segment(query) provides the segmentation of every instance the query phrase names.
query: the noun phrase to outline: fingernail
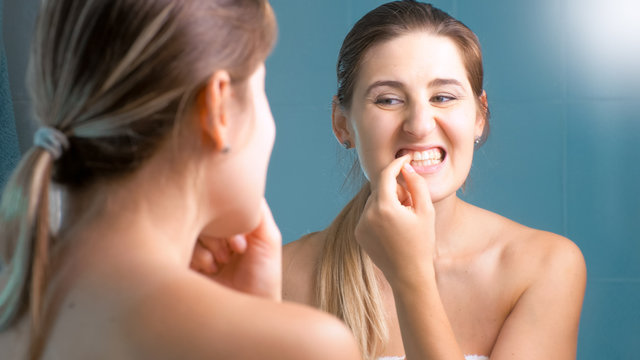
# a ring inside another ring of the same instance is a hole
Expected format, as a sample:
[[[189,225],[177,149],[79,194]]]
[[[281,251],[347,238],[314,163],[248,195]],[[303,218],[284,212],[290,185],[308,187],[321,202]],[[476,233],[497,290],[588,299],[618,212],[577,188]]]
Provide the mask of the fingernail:
[[[409,163],[405,163],[404,166],[405,170],[409,171],[407,172],[415,173],[415,170]]]

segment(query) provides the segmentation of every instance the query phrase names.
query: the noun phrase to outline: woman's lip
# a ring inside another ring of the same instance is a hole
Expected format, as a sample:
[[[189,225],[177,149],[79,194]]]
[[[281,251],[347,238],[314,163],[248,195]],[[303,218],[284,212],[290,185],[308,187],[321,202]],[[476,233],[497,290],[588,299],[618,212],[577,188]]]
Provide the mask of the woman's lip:
[[[417,152],[422,152],[427,151],[433,149],[438,149],[442,152],[443,158],[444,159],[445,158],[447,153],[443,146],[437,145],[433,145],[429,146],[425,146],[413,147],[402,148],[396,152],[395,157],[398,158],[407,154]]]
[[[417,146],[402,148],[396,153],[396,159],[407,154],[411,154],[417,152],[422,152],[434,149],[439,149],[442,155],[441,161],[435,164],[429,165],[417,165],[419,164],[423,164],[427,161],[420,161],[412,160],[410,164],[418,174],[432,174],[437,172],[444,167],[446,162],[448,158],[446,150],[442,146],[436,145],[430,145],[428,146]]]

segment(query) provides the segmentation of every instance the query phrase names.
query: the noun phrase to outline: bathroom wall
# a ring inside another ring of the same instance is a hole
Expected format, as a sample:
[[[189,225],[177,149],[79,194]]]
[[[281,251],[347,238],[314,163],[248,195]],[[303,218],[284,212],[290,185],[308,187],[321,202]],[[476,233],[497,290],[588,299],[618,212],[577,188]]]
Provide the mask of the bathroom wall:
[[[7,63],[2,32],[2,24],[3,2],[0,0],[0,196],[5,183],[7,182],[10,172],[15,166],[20,156],[13,113],[13,106],[9,84],[7,67]]]
[[[32,118],[27,90],[25,84],[25,78],[29,48],[39,2],[38,0],[2,0],[4,7],[2,26],[8,69],[8,78],[10,87],[19,145],[22,154],[31,146],[33,134],[37,128]],[[4,152],[6,144],[2,144]]]
[[[565,235],[577,243],[584,253],[588,269],[588,282],[579,337],[578,359],[634,359],[640,352],[640,178],[640,44],[640,6],[634,0],[612,0],[605,3],[592,0],[489,1],[441,0],[434,4],[466,23],[479,36],[484,52],[487,90],[492,114],[490,140],[477,152],[465,194],[460,194],[466,200],[527,225]],[[350,197],[348,186],[341,191],[349,164],[348,153],[340,148],[330,130],[330,100],[335,91],[335,60],[343,37],[359,17],[384,1],[358,0],[272,0],[281,27],[279,40],[273,55],[267,60],[267,89],[278,130],[267,186],[267,196],[286,243],[326,226]],[[30,121],[29,102],[24,86],[24,74],[37,0],[4,0],[4,19],[2,23],[17,130],[22,152],[30,146],[34,126]]]

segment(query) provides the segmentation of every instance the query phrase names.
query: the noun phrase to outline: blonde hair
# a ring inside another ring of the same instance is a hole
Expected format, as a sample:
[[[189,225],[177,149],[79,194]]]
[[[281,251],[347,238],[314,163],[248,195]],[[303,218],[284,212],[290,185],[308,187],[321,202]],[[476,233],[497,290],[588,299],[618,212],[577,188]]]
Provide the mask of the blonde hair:
[[[198,95],[214,72],[221,69],[229,71],[233,84],[242,85],[273,47],[276,35],[275,17],[267,0],[199,0],[183,1],[161,0],[42,0],[28,70],[28,83],[36,117],[42,125],[54,128],[66,135],[70,146],[58,160],[41,147],[34,147],[25,154],[5,187],[0,205],[0,274],[8,281],[0,285],[0,331],[10,328],[28,310],[31,320],[30,358],[39,358],[46,333],[45,296],[47,289],[49,249],[55,242],[50,233],[49,210],[49,188],[52,180],[70,191],[76,191],[135,172],[172,132],[184,125],[183,116],[193,108]]]
[[[339,214],[327,230],[327,237],[320,254],[320,264],[316,270],[316,302],[320,308],[343,319],[358,340],[364,359],[373,359],[379,354],[388,337],[384,307],[378,280],[375,275],[373,262],[355,240],[355,229],[370,193],[368,182]],[[479,146],[485,141],[489,133],[489,111],[479,99],[483,92],[483,70],[480,44],[474,33],[463,24],[442,11],[428,4],[410,0],[386,3],[364,15],[353,27],[345,38],[339,53],[336,69],[338,82],[337,103],[347,112],[351,104],[353,92],[364,54],[374,45],[414,31],[426,31],[451,39],[459,49],[478,106],[485,116],[485,126]]]
[[[350,201],[326,230],[326,239],[322,249],[316,274],[316,305],[322,310],[335,315],[346,323],[350,327],[354,334],[365,359],[372,359],[378,352],[380,346],[385,342],[388,337],[385,314],[380,291],[374,270],[373,262],[355,240],[355,229],[371,191],[367,182],[354,198]]]

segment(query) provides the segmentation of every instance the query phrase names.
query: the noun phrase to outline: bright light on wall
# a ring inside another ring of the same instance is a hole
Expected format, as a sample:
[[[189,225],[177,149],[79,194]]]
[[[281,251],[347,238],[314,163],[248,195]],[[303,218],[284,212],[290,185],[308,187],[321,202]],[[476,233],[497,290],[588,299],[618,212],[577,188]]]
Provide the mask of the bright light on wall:
[[[589,73],[600,72],[608,75],[599,78],[633,87],[635,91],[640,88],[640,0],[611,0],[607,1],[583,0],[570,0],[569,26],[570,30],[569,37],[570,44],[577,52],[583,56],[583,63],[572,65],[584,67]]]

